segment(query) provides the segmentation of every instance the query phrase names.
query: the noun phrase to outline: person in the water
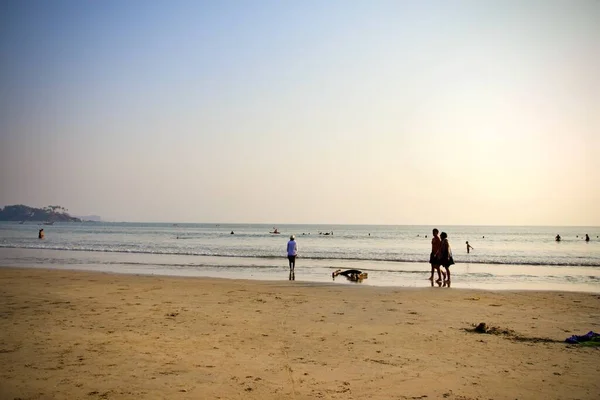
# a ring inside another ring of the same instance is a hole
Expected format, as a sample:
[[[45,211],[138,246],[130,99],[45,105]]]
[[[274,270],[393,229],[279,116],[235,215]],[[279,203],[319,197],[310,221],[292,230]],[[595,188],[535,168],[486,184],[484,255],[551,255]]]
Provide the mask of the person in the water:
[[[468,243],[470,242],[466,241],[466,246],[467,252],[469,255],[470,251],[470,250],[475,249]]]
[[[368,274],[361,271],[360,270],[352,269],[342,271],[340,268],[332,273],[332,278],[334,281],[336,276],[341,275],[345,277],[350,281],[359,282],[368,277]]]

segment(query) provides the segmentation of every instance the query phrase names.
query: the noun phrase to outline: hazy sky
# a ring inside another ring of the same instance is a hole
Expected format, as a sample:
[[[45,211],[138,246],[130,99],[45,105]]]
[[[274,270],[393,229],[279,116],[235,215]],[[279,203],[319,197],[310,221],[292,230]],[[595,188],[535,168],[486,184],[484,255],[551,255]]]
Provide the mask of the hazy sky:
[[[399,1],[243,1],[5,1],[0,2],[0,204],[61,205],[78,215],[98,214],[109,221],[419,224],[600,225],[600,0]]]

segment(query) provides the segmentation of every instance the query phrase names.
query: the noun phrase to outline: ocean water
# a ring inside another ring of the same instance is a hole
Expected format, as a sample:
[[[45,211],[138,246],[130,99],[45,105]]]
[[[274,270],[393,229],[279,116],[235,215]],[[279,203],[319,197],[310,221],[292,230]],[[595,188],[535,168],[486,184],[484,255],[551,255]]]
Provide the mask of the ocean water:
[[[432,226],[304,225],[277,225],[280,234],[270,234],[274,226],[259,224],[171,224],[149,223],[59,223],[49,224],[2,222],[0,226],[0,266],[64,268],[127,273],[274,280],[288,280],[288,271],[285,250],[290,234],[296,235],[299,251],[296,269],[296,281],[331,282],[331,272],[336,269],[356,268],[369,273],[369,278],[359,284],[365,285],[422,287],[429,286],[429,258]],[[519,227],[497,226],[439,226],[440,231],[447,231],[456,264],[451,267],[453,287],[488,289],[525,289],[600,292],[600,227]],[[45,240],[39,240],[36,233],[43,227],[46,234]],[[339,276],[334,284],[354,284]],[[469,255],[464,242],[468,240],[474,248]],[[554,236],[561,234],[562,242],[555,242]],[[585,233],[590,236],[590,242],[584,242]]]

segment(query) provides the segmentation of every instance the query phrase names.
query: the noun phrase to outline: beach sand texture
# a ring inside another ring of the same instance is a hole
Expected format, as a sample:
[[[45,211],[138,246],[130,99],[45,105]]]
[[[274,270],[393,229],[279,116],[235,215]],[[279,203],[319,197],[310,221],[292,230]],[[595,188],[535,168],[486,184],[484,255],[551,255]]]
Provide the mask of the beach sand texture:
[[[303,283],[299,275],[296,281],[271,282],[123,275],[57,270],[0,268],[0,399],[348,399],[596,399],[600,398],[600,348],[569,346],[562,341],[568,336],[600,330],[600,296],[596,294],[548,292],[495,292],[434,288],[413,289],[372,287],[356,285]],[[467,331],[480,321],[500,328],[501,334],[480,334]]]

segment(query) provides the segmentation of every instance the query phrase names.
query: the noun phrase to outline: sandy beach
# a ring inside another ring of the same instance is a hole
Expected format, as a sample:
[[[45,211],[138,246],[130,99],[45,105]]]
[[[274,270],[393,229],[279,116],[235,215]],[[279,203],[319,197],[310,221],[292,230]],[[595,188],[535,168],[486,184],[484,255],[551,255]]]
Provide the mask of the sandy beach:
[[[0,399],[434,399],[597,399],[600,395],[600,348],[564,344],[565,337],[600,330],[600,295],[587,293],[482,291],[440,288],[405,289],[302,282],[299,275],[296,282],[272,282],[126,275],[58,270],[0,268]],[[480,321],[498,329],[496,334],[481,334],[470,331]]]

